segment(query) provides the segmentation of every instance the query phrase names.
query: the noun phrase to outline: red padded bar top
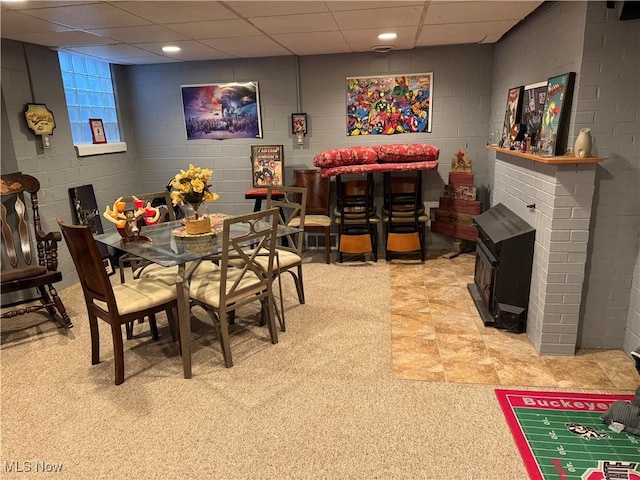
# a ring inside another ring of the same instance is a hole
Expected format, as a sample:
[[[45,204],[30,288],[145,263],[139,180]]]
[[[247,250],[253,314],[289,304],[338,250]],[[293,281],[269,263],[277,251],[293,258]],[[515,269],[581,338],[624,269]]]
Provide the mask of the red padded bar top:
[[[370,164],[348,165],[335,167],[321,168],[321,175],[325,177],[330,177],[345,174],[357,174],[373,172],[404,171],[427,170],[435,170],[438,166],[438,160],[424,161],[398,163],[378,163]]]

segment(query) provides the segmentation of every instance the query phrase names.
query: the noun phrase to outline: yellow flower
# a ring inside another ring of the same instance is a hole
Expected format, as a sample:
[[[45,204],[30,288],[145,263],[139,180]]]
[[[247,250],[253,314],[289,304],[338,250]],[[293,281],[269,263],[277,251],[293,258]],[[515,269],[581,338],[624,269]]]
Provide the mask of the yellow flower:
[[[172,188],[171,197],[173,205],[181,205],[185,203],[194,204],[199,204],[203,202],[208,202],[215,201],[219,198],[218,194],[209,191],[210,184],[208,183],[213,174],[212,170],[205,168],[197,167],[189,163],[189,167],[186,171],[182,170],[171,180],[170,184]]]

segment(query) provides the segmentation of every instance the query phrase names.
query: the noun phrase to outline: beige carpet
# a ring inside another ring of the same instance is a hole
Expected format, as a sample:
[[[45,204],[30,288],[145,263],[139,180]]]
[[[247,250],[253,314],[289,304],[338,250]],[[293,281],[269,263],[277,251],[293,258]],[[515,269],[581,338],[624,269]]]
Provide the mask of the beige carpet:
[[[492,385],[464,385],[393,379],[391,362],[389,267],[384,262],[337,264],[309,263],[304,266],[307,303],[300,306],[295,299],[291,279],[285,276],[287,332],[281,333],[279,345],[270,344],[266,328],[253,326],[258,309],[242,309],[232,340],[234,368],[224,368],[215,331],[202,311],[193,310],[193,379],[184,380],[177,344],[173,344],[164,318],[160,319],[161,339],[153,343],[146,324],[136,325],[136,338],[125,343],[125,384],[115,387],[111,338],[105,324],[101,325],[102,364],[90,365],[89,329],[79,284],[60,292],[76,326],[66,334],[37,314],[2,322],[2,429],[1,478],[43,477],[43,473],[16,473],[16,468],[61,464],[63,470],[46,478],[76,479],[527,479],[527,474],[495,398]]]

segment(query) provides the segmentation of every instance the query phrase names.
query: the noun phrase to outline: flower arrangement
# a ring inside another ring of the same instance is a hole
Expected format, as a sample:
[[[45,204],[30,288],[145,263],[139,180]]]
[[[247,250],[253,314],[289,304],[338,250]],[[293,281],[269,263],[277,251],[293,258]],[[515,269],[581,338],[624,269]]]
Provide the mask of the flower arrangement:
[[[208,191],[211,186],[208,182],[211,178],[213,171],[209,169],[194,166],[193,164],[189,164],[188,170],[182,170],[171,180],[170,185],[173,189],[171,193],[171,197],[173,205],[179,205],[188,204],[193,205],[195,209],[202,203],[216,201],[220,196],[216,193]]]

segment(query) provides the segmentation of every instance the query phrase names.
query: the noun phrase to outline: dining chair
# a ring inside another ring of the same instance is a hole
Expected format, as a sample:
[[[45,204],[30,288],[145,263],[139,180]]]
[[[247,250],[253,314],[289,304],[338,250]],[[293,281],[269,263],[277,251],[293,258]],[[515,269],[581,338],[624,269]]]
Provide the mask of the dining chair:
[[[382,217],[385,240],[385,249],[386,259],[389,260],[394,253],[403,253],[420,252],[421,263],[425,261],[426,255],[426,225],[429,220],[425,210],[422,198],[422,171],[418,170],[410,173],[395,174],[386,171],[383,175],[383,208]]]
[[[374,182],[372,173],[367,173],[364,180],[360,177],[350,177],[346,180],[340,175],[336,176],[337,203],[334,209],[334,219],[339,228],[339,239],[338,244],[339,262],[343,263],[343,254],[364,254],[371,253],[374,261],[377,262],[378,235],[378,226],[380,219],[376,214],[376,209],[374,203]]]
[[[298,187],[303,187],[307,189],[306,215],[304,221],[304,231],[310,233],[324,233],[326,263],[330,265],[331,259],[331,233],[332,221],[330,215],[330,181],[329,177],[323,177],[319,169],[296,169],[294,172],[294,185]],[[293,218],[289,223],[290,226],[298,226],[300,222],[299,218]]]
[[[305,300],[302,267],[302,258],[304,246],[304,229],[300,228],[297,232],[288,234],[282,237],[280,243],[276,245],[275,262],[273,269],[274,278],[278,281],[279,298],[280,308],[276,308],[275,312],[282,331],[286,330],[284,306],[284,298],[282,292],[282,274],[288,272],[293,278],[300,304],[304,304]],[[298,228],[300,224],[306,224],[306,213],[307,189],[302,187],[286,186],[267,186],[267,208],[279,208],[279,225],[285,227],[292,226]],[[264,255],[259,257],[255,260],[266,269],[267,257]],[[233,264],[238,264],[237,259]]]
[[[175,289],[153,279],[144,279],[129,281],[123,284],[112,286],[103,264],[96,242],[88,226],[66,224],[59,216],[57,220],[77,271],[82,288],[87,309],[91,335],[92,365],[100,363],[99,318],[110,325],[114,351],[115,377],[115,385],[124,383],[124,353],[121,325],[148,316],[153,340],[159,339],[155,314],[165,311],[172,331],[177,331],[174,312],[177,308]]]
[[[229,318],[239,307],[258,300],[261,305],[261,318],[268,326],[272,344],[278,343],[278,337],[274,310],[273,273],[279,212],[277,207],[252,213],[227,218],[223,221],[222,248],[219,258],[219,269],[208,275],[197,275],[190,280],[189,293],[191,302],[203,308],[210,317],[217,332],[223,354],[225,366],[230,369],[233,365],[229,334]],[[249,249],[245,247],[254,244],[257,248]]]

